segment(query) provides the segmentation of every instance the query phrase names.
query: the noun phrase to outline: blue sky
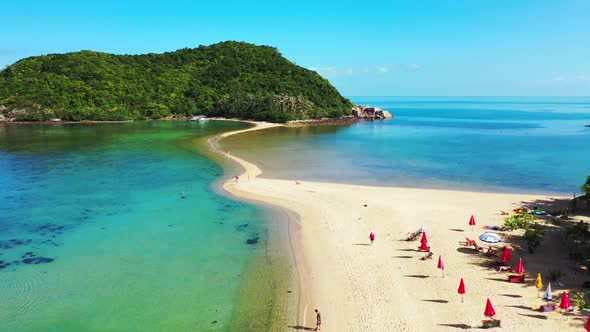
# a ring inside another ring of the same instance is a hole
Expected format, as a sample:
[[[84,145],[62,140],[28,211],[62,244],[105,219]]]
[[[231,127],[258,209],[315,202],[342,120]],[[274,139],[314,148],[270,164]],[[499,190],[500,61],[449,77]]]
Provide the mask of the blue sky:
[[[185,1],[179,0],[155,1],[57,1],[0,0],[0,69],[26,56],[86,49],[117,53],[142,53],[167,51],[228,40],[237,40],[275,46],[288,58],[299,65],[318,71],[347,96],[377,95],[443,96],[536,95],[590,95],[590,0],[473,0],[341,1],[279,0],[250,2],[246,1]]]

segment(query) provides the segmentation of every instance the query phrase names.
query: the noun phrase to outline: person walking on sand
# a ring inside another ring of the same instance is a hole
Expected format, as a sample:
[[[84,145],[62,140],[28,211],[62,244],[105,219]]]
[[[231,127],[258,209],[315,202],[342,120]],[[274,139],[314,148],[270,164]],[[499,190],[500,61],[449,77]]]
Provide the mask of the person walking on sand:
[[[317,331],[321,329],[321,315],[318,309],[315,309],[316,317],[316,326],[315,331]]]
[[[372,245],[374,241],[375,237],[375,235],[372,231],[369,236],[371,244]]]
[[[239,178],[239,177],[237,174],[235,177],[235,182],[237,185]]]

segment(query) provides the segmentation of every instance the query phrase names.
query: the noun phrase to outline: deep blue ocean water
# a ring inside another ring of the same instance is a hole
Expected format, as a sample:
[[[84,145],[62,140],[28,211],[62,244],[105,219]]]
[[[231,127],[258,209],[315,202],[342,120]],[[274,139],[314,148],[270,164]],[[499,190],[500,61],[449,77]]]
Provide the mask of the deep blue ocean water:
[[[396,116],[392,121],[364,121],[345,127],[277,128],[262,132],[254,132],[227,139],[224,143],[236,153],[258,163],[267,177],[378,185],[435,188],[453,188],[473,190],[571,194],[578,191],[590,169],[590,128],[583,127],[590,124],[590,97],[541,97],[351,97],[353,103],[382,107]]]

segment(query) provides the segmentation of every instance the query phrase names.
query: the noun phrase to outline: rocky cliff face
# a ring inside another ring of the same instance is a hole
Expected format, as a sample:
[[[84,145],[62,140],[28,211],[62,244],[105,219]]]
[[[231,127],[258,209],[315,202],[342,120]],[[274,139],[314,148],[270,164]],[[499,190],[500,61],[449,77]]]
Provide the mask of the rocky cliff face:
[[[355,106],[352,110],[352,115],[357,118],[370,119],[380,120],[389,119],[393,118],[393,115],[389,112],[376,107],[364,106]]]

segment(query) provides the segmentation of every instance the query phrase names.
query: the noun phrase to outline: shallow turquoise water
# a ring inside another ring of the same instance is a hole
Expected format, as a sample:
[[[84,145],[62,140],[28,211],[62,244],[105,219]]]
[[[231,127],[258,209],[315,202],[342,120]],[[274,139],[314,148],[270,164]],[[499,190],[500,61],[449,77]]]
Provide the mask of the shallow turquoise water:
[[[196,141],[201,137],[248,126],[240,123],[212,121],[206,124],[183,122],[157,122],[85,125],[0,125],[0,276],[0,331],[186,331],[227,330],[235,311],[243,275],[267,238],[266,213],[259,208],[222,197],[213,191],[212,183],[223,176],[223,169],[200,152]]]
[[[267,177],[393,186],[438,188],[456,188],[473,190],[573,194],[585,180],[585,175],[590,173],[590,129],[583,126],[590,124],[590,98],[506,98],[456,97],[441,98],[409,97],[353,97],[352,102],[377,106],[391,111],[396,119],[385,121],[365,121],[346,127],[278,128],[262,132],[253,132],[227,139],[223,142],[237,154],[258,162]]]

